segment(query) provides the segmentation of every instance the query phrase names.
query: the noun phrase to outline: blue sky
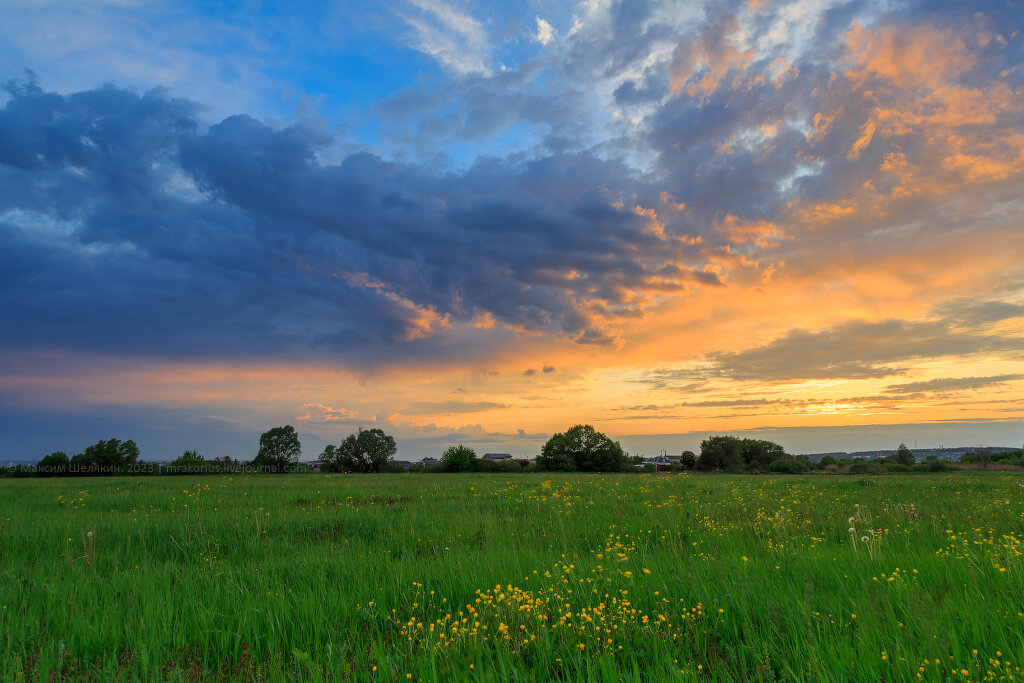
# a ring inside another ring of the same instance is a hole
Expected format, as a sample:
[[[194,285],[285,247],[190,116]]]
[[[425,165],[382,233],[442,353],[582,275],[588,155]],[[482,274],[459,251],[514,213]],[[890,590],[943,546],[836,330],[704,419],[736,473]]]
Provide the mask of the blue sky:
[[[1024,186],[1024,22],[1013,3],[820,1],[495,3],[398,0],[384,3],[228,4],[165,2],[7,2],[0,36],[0,314],[14,322],[0,333],[0,416],[8,457],[31,460],[57,448],[73,452],[100,438],[137,438],[146,457],[169,458],[186,449],[248,458],[261,430],[295,423],[311,456],[361,426],[382,426],[395,434],[404,456],[423,456],[457,442],[530,456],[550,433],[591,422],[636,451],[683,450],[711,433],[775,433],[792,452],[893,447],[900,441],[1018,444],[1024,431],[1024,271],[1020,264]]]

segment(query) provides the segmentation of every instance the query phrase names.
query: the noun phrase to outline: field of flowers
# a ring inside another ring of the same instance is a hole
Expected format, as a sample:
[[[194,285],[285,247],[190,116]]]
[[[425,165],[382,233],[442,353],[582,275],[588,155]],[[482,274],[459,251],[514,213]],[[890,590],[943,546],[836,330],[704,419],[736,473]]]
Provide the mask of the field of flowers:
[[[780,680],[1020,680],[1024,648],[1024,476],[994,472],[888,477],[631,475],[291,475],[7,480],[0,483],[0,673],[3,680],[688,680],[757,681]]]

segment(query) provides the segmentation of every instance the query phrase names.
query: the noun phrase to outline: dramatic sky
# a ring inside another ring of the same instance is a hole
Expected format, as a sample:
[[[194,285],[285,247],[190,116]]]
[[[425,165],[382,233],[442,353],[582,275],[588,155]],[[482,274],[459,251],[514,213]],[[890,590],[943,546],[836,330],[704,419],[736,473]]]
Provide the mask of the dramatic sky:
[[[719,2],[416,0],[302,3],[141,0],[3,0],[0,27],[0,445],[0,459],[34,460],[55,449],[74,453],[101,438],[135,438],[147,459],[167,459],[193,448],[208,456],[253,457],[261,431],[285,423],[297,427],[308,459],[360,427],[379,427],[396,436],[401,458],[435,455],[452,442],[528,456],[552,433],[581,422],[593,424],[636,453],[678,452],[715,433],[767,435],[795,453],[918,445],[1019,445],[1024,439],[1024,17],[1018,2],[851,2],[820,0]]]

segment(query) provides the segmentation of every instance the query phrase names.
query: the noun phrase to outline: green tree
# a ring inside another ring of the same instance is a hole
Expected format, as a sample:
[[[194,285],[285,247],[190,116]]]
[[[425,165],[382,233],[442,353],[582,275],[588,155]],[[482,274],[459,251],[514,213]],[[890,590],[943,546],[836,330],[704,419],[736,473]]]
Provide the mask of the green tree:
[[[219,471],[219,467],[213,463],[209,462],[195,450],[184,451],[182,456],[169,463],[166,469],[168,473],[177,474],[192,474],[204,472],[212,472]]]
[[[696,467],[697,461],[697,457],[694,452],[687,450],[681,454],[680,463],[682,466],[688,470],[692,470]]]
[[[38,476],[43,477],[66,476],[68,472],[70,461],[66,453],[61,451],[57,451],[43,457],[37,464],[37,470]]]
[[[704,471],[724,470],[732,472],[741,471],[743,464],[741,445],[741,440],[731,436],[713,436],[701,441],[701,452],[697,462],[697,469]]]
[[[742,459],[749,469],[767,470],[771,463],[777,460],[789,458],[782,446],[771,441],[755,439],[742,439],[740,443]]]
[[[258,453],[252,464],[272,472],[285,472],[291,466],[297,463],[301,452],[301,445],[295,429],[289,425],[271,428],[261,435]]]
[[[137,462],[140,451],[133,439],[122,442],[118,439],[102,440],[86,448],[84,452],[75,455],[70,462],[79,473],[104,474],[116,473],[126,466]]]
[[[337,447],[328,444],[320,458],[325,470],[338,472],[381,473],[397,451],[395,440],[379,428],[364,430],[360,428],[357,434],[351,434]]]
[[[903,443],[901,443],[898,448],[895,457],[896,462],[902,465],[913,465],[916,461],[914,456],[908,447]]]
[[[441,470],[448,472],[464,472],[473,470],[477,459],[477,455],[474,449],[460,444],[456,446],[451,446],[443,452],[440,461]]]
[[[553,435],[544,446],[536,462],[540,468],[551,470],[577,470],[585,472],[616,472],[625,471],[630,468],[630,462],[619,443],[612,440],[589,425],[575,425],[565,432]]]

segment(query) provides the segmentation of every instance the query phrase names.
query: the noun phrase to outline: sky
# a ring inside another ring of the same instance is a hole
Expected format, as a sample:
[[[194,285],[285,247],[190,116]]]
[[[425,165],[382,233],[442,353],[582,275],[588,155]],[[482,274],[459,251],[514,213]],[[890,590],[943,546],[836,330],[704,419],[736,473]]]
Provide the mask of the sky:
[[[288,423],[298,430],[306,460],[360,428],[380,428],[395,436],[402,460],[434,456],[456,442],[484,451],[533,456],[552,433],[590,423],[636,454],[679,453],[715,433],[773,439],[793,453],[968,445],[1021,445],[1024,438],[1024,14],[1015,2],[814,1],[677,2],[402,0],[292,3],[101,0],[0,0],[0,413],[0,460],[37,460],[51,451],[79,452],[99,439],[135,439],[145,460],[168,460],[191,448],[208,457],[253,458],[262,431]]]

